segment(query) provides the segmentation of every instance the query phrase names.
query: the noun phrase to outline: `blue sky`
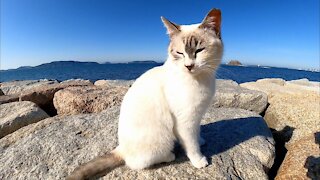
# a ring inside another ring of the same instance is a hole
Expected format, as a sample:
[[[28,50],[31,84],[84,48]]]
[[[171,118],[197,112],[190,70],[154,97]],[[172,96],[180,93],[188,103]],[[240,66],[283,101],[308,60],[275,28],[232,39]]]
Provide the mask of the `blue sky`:
[[[1,69],[16,68],[20,66],[34,65],[59,60],[71,60],[105,62],[125,62],[133,60],[148,60],[165,61],[167,54],[168,37],[160,19],[161,15],[178,24],[188,24],[200,22],[209,10],[214,7],[222,9],[222,36],[225,46],[224,63],[234,58],[246,64],[255,64],[295,68],[319,68],[319,0],[192,0],[179,1],[167,0],[156,1],[128,0],[116,0],[112,1],[102,0],[0,0],[1,4]]]

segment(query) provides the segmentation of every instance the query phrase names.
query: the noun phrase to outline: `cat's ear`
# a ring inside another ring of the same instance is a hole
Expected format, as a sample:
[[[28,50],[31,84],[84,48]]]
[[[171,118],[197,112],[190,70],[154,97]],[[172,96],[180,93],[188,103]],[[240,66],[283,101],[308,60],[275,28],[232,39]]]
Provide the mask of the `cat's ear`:
[[[161,15],[161,19],[163,23],[167,30],[167,34],[171,37],[170,38],[174,35],[180,32],[180,26],[172,22],[171,22],[162,16]]]
[[[217,35],[219,38],[221,33],[220,31],[221,23],[221,11],[218,9],[212,9],[207,15],[204,19],[199,27],[201,28],[208,29],[214,31]]]

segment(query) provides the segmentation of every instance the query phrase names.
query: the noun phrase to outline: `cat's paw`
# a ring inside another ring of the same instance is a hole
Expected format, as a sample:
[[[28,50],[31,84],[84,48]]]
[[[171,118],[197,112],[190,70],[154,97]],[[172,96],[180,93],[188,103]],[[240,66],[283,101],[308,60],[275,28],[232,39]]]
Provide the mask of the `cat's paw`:
[[[207,166],[208,164],[207,158],[204,156],[199,160],[197,161],[191,161],[194,167],[198,168],[199,169]]]
[[[204,140],[200,135],[199,140],[199,145],[202,146],[206,144],[205,138]]]

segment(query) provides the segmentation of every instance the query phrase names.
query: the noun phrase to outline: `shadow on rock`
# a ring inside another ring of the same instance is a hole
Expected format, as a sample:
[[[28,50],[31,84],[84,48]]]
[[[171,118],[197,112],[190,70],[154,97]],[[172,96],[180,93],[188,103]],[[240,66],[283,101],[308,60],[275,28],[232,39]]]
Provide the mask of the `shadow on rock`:
[[[273,135],[273,137],[276,143],[275,145],[276,153],[276,157],[273,165],[268,174],[270,179],[274,179],[276,177],[278,169],[279,169],[282,163],[283,162],[287,152],[287,149],[285,148],[285,144],[287,141],[288,143],[291,138],[293,134],[293,132],[295,128],[289,126],[285,126],[282,130],[278,131],[274,130],[276,129],[271,129],[271,131]]]
[[[209,164],[212,164],[212,156],[222,153],[229,150],[242,143],[252,138],[257,136],[261,136],[267,138],[272,138],[270,131],[265,131],[266,127],[264,120],[260,117],[249,117],[247,118],[243,118],[223,120],[207,124],[201,126],[201,136],[206,140],[206,144],[201,147],[201,152],[208,158]],[[175,164],[179,164],[189,160],[186,156],[184,151],[180,145],[177,142],[174,151],[176,156],[176,160],[170,163],[171,165]],[[168,165],[168,163],[163,163],[154,166],[150,169],[154,169]],[[259,147],[259,144],[255,145]]]
[[[317,180],[320,179],[320,155],[319,157],[309,156],[306,160],[304,167],[308,169],[307,176],[308,177],[313,180]],[[318,144],[320,149],[320,132],[318,132],[314,134],[315,136],[315,143]]]

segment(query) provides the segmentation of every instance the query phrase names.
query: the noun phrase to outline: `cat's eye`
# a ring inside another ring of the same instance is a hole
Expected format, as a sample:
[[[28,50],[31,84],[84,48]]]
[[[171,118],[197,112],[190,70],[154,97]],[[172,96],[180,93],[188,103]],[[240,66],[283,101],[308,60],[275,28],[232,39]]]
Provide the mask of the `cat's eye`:
[[[184,55],[182,52],[176,51],[177,54]]]
[[[201,49],[197,49],[195,52],[195,54],[196,54],[204,50],[206,48],[199,48]]]

